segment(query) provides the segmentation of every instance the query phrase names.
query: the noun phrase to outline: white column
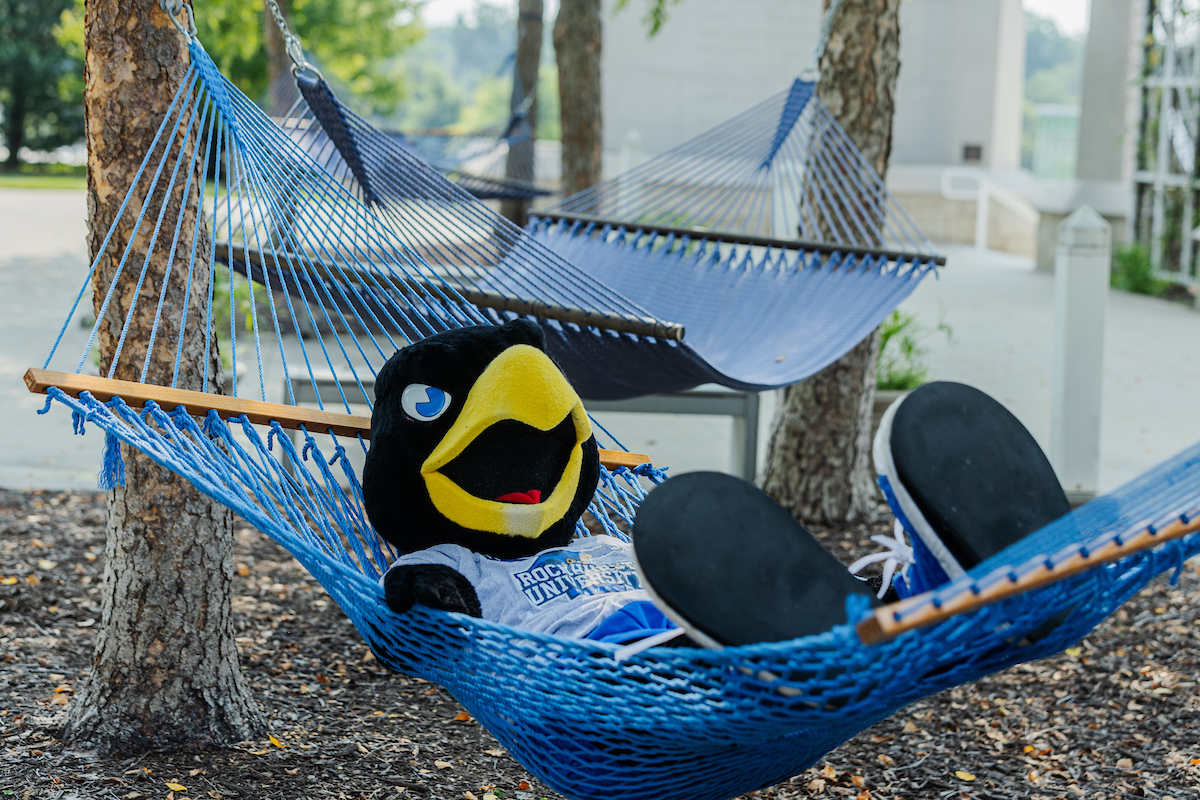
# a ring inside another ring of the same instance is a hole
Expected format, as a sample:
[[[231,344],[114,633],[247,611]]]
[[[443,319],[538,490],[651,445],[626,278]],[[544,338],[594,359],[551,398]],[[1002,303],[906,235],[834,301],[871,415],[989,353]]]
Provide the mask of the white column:
[[[1050,446],[1050,459],[1064,488],[1072,499],[1082,500],[1095,494],[1098,480],[1105,317],[1111,261],[1111,225],[1086,204],[1069,216],[1059,227],[1055,271],[1055,327]]]

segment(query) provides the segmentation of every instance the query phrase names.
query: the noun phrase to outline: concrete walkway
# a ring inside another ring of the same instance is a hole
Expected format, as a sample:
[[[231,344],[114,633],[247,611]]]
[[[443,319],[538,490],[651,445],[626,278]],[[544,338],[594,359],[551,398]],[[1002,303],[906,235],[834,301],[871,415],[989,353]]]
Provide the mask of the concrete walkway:
[[[44,401],[26,392],[20,378],[27,367],[41,365],[86,274],[86,200],[83,192],[0,189],[0,360],[0,487],[93,489],[104,439],[93,429],[84,437],[72,435],[70,421],[60,407],[44,417],[35,414]],[[1027,425],[1044,448],[1049,441],[1053,283],[1050,275],[1033,272],[1032,263],[999,253],[979,253],[968,247],[946,246],[949,261],[938,279],[927,279],[902,306],[931,331],[925,334],[931,377],[970,383],[996,396]],[[1108,312],[1100,487],[1109,490],[1200,438],[1200,315],[1187,307],[1113,291]],[[649,453],[676,473],[700,469],[731,470],[732,424],[728,418],[607,413],[597,416],[629,449]],[[72,370],[82,351],[88,334],[78,319],[91,313],[89,297],[68,326],[54,366]],[[764,459],[776,397],[766,393],[761,411],[759,460]],[[951,343],[932,331],[941,318],[954,329]],[[266,378],[270,395],[282,386],[281,375]]]

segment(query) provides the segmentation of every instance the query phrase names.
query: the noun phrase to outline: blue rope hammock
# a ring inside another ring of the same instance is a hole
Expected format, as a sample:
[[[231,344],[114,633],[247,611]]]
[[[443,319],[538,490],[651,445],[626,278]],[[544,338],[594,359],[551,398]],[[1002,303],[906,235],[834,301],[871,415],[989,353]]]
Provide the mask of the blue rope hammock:
[[[362,383],[398,345],[433,331],[510,317],[516,314],[474,304],[460,289],[472,255],[494,247],[561,268],[554,283],[507,258],[513,274],[490,271],[480,279],[581,302],[594,300],[615,322],[643,322],[640,308],[503,229],[496,230],[454,191],[407,195],[415,217],[445,228],[443,242],[405,238],[381,215],[322,168],[220,75],[197,41],[190,44],[191,66],[97,258],[118,264],[87,348],[64,372],[31,370],[27,382],[70,410],[79,433],[89,422],[107,433],[104,485],[122,482],[119,442],[136,448],[228,506],[291,551],[344,609],[383,664],[445,686],[522,764],[552,787],[573,798],[724,798],[795,775],[851,736],[918,698],[1027,660],[1047,656],[1076,641],[1156,575],[1200,551],[1200,535],[1179,538],[1051,585],[869,646],[847,625],[811,638],[715,651],[654,648],[620,661],[614,644],[551,637],[421,607],[396,615],[385,604],[379,576],[398,554],[369,527],[353,458],[368,447],[353,408],[373,402]],[[1196,446],[1107,497],[1088,504],[899,614],[903,618],[1053,567],[1144,528],[1192,518],[1200,511],[1200,446]],[[621,536],[645,494],[640,481],[661,482],[662,471],[644,465],[604,473],[589,512],[605,531]],[[347,414],[274,405],[266,377],[297,363],[315,390],[322,374],[332,375],[337,388],[321,402]],[[249,331],[244,330],[231,292],[228,338],[217,346],[218,272],[235,284],[233,267],[215,265],[219,237],[261,284],[248,282]],[[199,333],[207,348],[205,363],[218,364],[217,349],[235,347],[231,387],[242,406],[211,392],[219,377],[207,369],[197,382],[179,369],[187,330]],[[122,303],[129,303],[108,377],[86,375],[97,331]],[[127,337],[139,303],[157,303],[152,332],[143,342]],[[146,384],[150,364],[175,363],[168,388]],[[308,339],[288,336],[285,322],[303,317],[313,326]],[[185,208],[198,201],[206,224],[184,227]],[[460,256],[457,273],[431,255],[440,246]],[[194,179],[211,160],[222,166],[211,185]],[[138,255],[113,234],[140,230]],[[1031,644],[1021,641],[1050,618],[1057,626]],[[165,254],[165,273],[151,273],[151,253]],[[883,273],[865,269],[852,273],[866,285]],[[111,381],[115,375],[141,374],[140,383]],[[855,604],[847,618],[859,621],[868,609]],[[95,263],[75,303],[87,297]],[[287,426],[301,430],[297,445],[287,435]],[[592,337],[636,337],[597,330]],[[57,342],[43,368],[55,367]]]

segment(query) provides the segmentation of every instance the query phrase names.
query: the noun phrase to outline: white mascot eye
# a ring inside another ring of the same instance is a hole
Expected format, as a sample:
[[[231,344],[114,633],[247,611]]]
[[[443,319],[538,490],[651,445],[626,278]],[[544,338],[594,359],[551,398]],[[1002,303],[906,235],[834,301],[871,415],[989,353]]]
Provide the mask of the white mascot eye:
[[[423,384],[415,383],[407,386],[402,393],[401,402],[403,412],[413,419],[425,422],[433,421],[442,415],[450,405],[451,399],[449,394],[438,388]]]

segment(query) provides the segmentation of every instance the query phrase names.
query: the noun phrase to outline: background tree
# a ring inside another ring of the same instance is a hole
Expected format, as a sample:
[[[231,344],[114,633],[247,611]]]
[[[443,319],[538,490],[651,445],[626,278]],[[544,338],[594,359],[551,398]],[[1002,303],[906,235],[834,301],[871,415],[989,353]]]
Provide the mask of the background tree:
[[[877,330],[835,363],[809,379],[785,389],[771,440],[763,489],[801,521],[818,524],[835,524],[873,520],[880,511],[870,456],[870,428],[875,393],[879,335]],[[879,174],[885,177],[890,153],[895,88],[899,70],[899,0],[842,0],[832,20],[830,37],[821,60],[817,94]]]
[[[587,188],[601,179],[602,128],[600,66],[602,31],[599,0],[561,0],[553,31],[553,39],[558,65],[562,155],[562,190],[564,195],[570,195]]]
[[[75,0],[0,0],[0,106],[3,112],[0,127],[8,153],[4,168],[13,172],[20,167],[20,149],[47,150],[77,142],[83,135],[83,115],[79,100],[81,87],[79,53],[72,53],[64,44],[61,23],[64,13],[75,9]]]
[[[287,51],[284,33],[276,21],[268,0],[262,0],[264,51],[266,60],[267,82],[270,93],[268,108],[269,113],[279,116],[286,114],[289,109],[283,107],[274,91],[279,81],[289,74],[292,66],[291,60]],[[290,28],[291,23],[288,19],[288,0],[276,0],[277,6]]]
[[[222,744],[244,740],[264,731],[264,721],[240,671],[231,618],[233,567],[232,513],[138,451],[122,446],[127,485],[109,492],[105,570],[102,586],[102,619],[90,675],[73,702],[64,736],[67,746],[106,753]],[[85,32],[87,60],[85,103],[88,145],[89,244],[94,258],[189,63],[184,40],[155,0],[87,0]],[[142,298],[133,317],[116,379],[137,380],[156,306]],[[199,166],[188,197],[182,196],[183,179],[177,183],[177,197],[137,197],[134,205],[166,203],[169,211],[163,223],[171,226],[182,215],[181,241],[190,241],[196,226],[205,224],[197,213]],[[128,281],[115,295],[100,328],[98,343],[102,373],[108,369],[121,328],[135,295]],[[94,309],[98,313],[125,244],[136,234],[132,219],[126,214],[94,276]],[[201,390],[205,355],[203,325],[188,325],[178,384],[183,389]],[[181,321],[168,309],[181,307],[184,288],[176,283],[167,295],[160,336],[176,342]],[[147,380],[167,384],[173,368],[173,348],[158,347]],[[160,287],[167,264],[166,252],[158,248],[151,260],[146,285]],[[191,290],[199,297],[208,296],[208,265],[199,262]],[[220,391],[221,359],[213,352],[208,368],[217,376],[213,390]],[[132,263],[143,263],[145,239],[133,247]],[[190,148],[177,157],[191,160]],[[176,275],[187,266],[175,264]]]
[[[291,0],[286,5],[289,21],[307,52],[313,55],[327,76],[341,81],[366,112],[387,116],[394,114],[404,96],[403,51],[422,37],[423,29],[416,17],[419,0]],[[199,39],[223,73],[251,98],[260,98],[269,86],[269,71],[264,38],[264,0],[206,0],[197,8],[196,21]]]
[[[530,103],[526,108],[530,134],[528,138],[511,145],[506,161],[506,177],[529,182],[534,180],[534,159],[538,117],[538,80],[543,34],[544,0],[518,0],[517,39],[515,57],[515,69],[510,108],[515,114],[529,97]],[[507,199],[501,201],[501,214],[519,226],[525,226],[529,204],[528,200]]]

